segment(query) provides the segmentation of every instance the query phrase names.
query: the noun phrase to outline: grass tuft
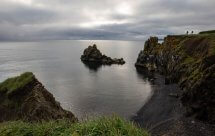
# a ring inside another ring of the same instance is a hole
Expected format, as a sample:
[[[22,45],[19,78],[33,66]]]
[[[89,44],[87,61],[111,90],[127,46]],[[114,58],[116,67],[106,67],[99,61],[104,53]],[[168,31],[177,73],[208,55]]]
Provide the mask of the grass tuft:
[[[111,116],[113,117],[101,117],[97,119],[91,120],[86,121],[78,123],[72,123],[66,120],[54,121],[39,123],[25,123],[21,121],[9,122],[7,122],[0,124],[0,135],[3,136],[15,136],[13,135],[20,136],[149,136],[149,135],[146,131],[136,127],[133,123],[124,120],[116,116]]]

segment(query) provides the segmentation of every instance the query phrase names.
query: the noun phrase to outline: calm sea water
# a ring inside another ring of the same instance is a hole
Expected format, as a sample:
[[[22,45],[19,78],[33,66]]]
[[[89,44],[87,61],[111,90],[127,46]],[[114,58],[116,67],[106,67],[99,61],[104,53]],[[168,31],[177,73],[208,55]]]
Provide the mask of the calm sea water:
[[[93,115],[107,115],[115,113],[126,118],[133,116],[144,104],[150,97],[152,93],[152,86],[148,80],[144,80],[143,75],[139,75],[134,66],[137,57],[139,52],[143,47],[144,42],[124,41],[69,41],[54,41],[32,42],[4,42],[0,43],[0,82],[9,77],[18,75],[26,71],[32,71],[36,76],[55,97],[65,109],[72,111],[77,117],[81,118]],[[108,56],[124,58],[126,62],[126,64],[122,66],[118,65],[106,66],[91,66],[83,64],[80,60],[80,56],[85,48],[92,43],[96,43],[101,51]]]

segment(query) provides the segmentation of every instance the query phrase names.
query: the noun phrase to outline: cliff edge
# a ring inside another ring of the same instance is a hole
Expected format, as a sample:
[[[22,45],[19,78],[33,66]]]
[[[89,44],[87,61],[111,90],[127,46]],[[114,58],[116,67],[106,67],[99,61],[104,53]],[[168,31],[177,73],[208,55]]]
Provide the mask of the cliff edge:
[[[10,78],[6,80],[0,84],[0,112],[1,114],[0,118],[0,122],[7,121],[17,120],[34,121],[50,120],[61,119],[65,118],[71,120],[71,121],[75,121],[76,119],[72,113],[63,109],[58,102],[55,101],[55,99],[52,94],[47,91],[44,87],[36,78],[31,72],[27,72],[25,73],[24,73],[19,76],[12,78]]]
[[[158,72],[166,76],[165,83],[167,84],[174,83],[178,83],[183,91],[181,97],[182,104],[186,107],[187,115],[203,120],[213,123],[215,123],[215,85],[214,87],[215,81],[215,33],[206,33],[208,34],[186,35],[172,35],[165,37],[164,42],[162,43],[158,43],[158,37],[150,37],[145,43],[144,49],[140,52],[135,65],[137,67],[144,68],[149,70]]]

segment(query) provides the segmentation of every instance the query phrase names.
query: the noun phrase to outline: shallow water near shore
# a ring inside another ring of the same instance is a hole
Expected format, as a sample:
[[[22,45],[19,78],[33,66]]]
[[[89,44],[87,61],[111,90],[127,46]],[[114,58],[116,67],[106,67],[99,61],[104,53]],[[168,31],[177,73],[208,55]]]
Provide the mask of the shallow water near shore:
[[[152,84],[147,80],[148,78],[146,74],[144,79],[136,70],[134,65],[140,50],[142,50],[144,45],[144,41],[76,41],[69,40],[65,41],[53,41],[31,42],[4,42],[0,43],[0,83],[7,78],[18,75],[26,71],[32,71],[36,76],[54,96],[61,104],[66,109],[71,111],[79,118],[83,118],[87,116],[117,114],[126,118],[129,118],[135,115],[152,95]],[[115,57],[119,58],[123,57],[126,62],[126,65],[120,65],[104,66],[83,64],[80,59],[84,49],[95,42],[101,51],[101,52],[113,58]]]

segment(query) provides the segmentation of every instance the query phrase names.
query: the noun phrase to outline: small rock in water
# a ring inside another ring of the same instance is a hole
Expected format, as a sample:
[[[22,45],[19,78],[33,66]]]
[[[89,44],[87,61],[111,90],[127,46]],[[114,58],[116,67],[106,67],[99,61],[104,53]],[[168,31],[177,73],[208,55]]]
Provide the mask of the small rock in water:
[[[125,62],[123,58],[117,59],[119,58],[116,58],[112,59],[112,58],[105,55],[101,53],[99,49],[96,48],[98,47],[94,44],[93,46],[89,46],[89,47],[85,49],[83,55],[81,56],[81,60],[84,62],[95,62],[105,65],[118,64],[122,65],[126,63]]]

